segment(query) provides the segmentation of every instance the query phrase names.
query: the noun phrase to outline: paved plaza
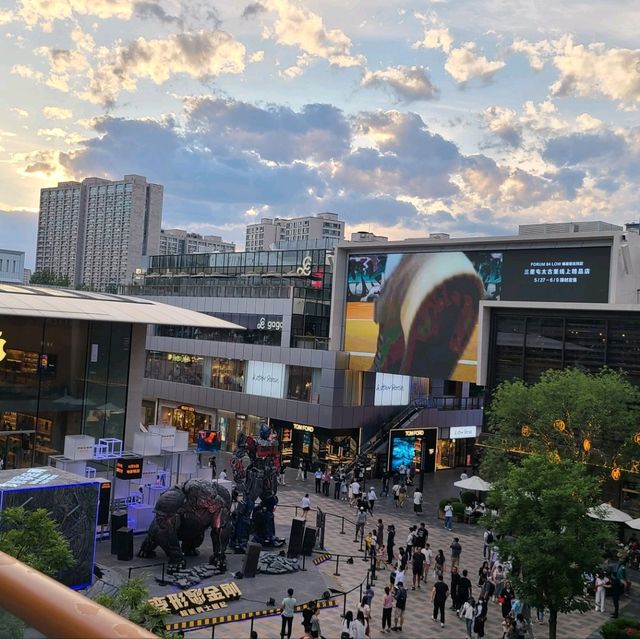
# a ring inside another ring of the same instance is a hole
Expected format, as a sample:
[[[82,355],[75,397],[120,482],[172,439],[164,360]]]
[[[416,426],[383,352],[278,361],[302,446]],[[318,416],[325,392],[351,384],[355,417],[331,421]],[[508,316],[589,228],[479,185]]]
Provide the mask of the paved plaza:
[[[368,529],[373,528],[378,517],[382,518],[385,524],[394,523],[396,530],[396,548],[404,543],[410,525],[424,521],[429,531],[429,542],[434,550],[443,549],[448,561],[450,554],[449,548],[454,536],[458,536],[463,549],[459,570],[467,569],[477,596],[478,569],[482,563],[482,535],[484,531],[480,527],[466,524],[454,524],[453,532],[447,531],[436,517],[436,508],[440,499],[458,494],[452,484],[459,476],[459,471],[442,471],[425,479],[423,514],[417,518],[408,499],[403,509],[395,509],[391,498],[379,498],[374,511],[374,517]],[[362,561],[359,543],[354,543],[354,511],[347,503],[314,494],[314,482],[311,473],[306,482],[295,481],[295,476],[291,471],[287,478],[287,485],[279,488],[280,506],[296,506],[305,492],[310,492],[313,507],[318,506],[324,511],[332,514],[326,518],[325,548],[329,552],[357,556],[352,564],[348,564],[342,558],[338,568],[339,576],[335,576],[336,559],[321,564],[318,568],[324,576],[327,587],[346,592],[356,588],[347,597],[347,610],[356,610],[360,591],[358,585],[365,579],[369,561]],[[429,574],[429,584],[414,592],[409,588],[406,614],[402,633],[393,632],[389,634],[406,638],[462,639],[465,635],[464,624],[447,607],[445,628],[432,621],[431,588],[433,576]],[[584,614],[559,615],[558,636],[564,639],[588,639],[610,616],[592,611]],[[381,631],[381,596],[389,578],[389,570],[378,573],[374,586],[375,594],[372,604],[371,637],[375,639],[390,635]],[[322,633],[327,639],[337,639],[340,635],[343,596],[337,596],[341,604],[338,608],[323,610],[320,614]],[[214,636],[221,639],[249,638],[250,625],[247,621],[216,626]],[[261,638],[277,639],[280,631],[280,617],[255,619],[253,627]],[[488,639],[502,638],[500,606],[490,602],[485,635]],[[258,577],[258,580],[269,579],[270,590],[278,605],[285,595],[290,579],[286,576]],[[279,506],[276,516],[278,528],[287,528],[294,508]],[[546,637],[548,632],[546,621],[542,624],[533,621],[534,638]],[[300,637],[303,633],[300,614],[295,616],[292,637]],[[194,639],[213,636],[211,628],[190,632],[188,636]],[[635,593],[633,598],[624,597],[621,601],[621,612],[629,604],[636,610]],[[380,483],[377,479],[374,483],[379,494]],[[341,534],[343,516],[345,533]],[[410,566],[406,574],[410,582]],[[612,604],[607,601],[608,613]]]

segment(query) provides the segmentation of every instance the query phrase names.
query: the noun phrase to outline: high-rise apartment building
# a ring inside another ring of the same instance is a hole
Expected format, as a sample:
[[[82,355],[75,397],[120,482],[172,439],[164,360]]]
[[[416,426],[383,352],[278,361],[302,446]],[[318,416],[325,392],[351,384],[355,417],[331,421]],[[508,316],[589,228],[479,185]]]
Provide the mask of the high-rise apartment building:
[[[134,175],[125,175],[123,180],[114,181],[98,178],[88,178],[80,182],[66,182],[41,190],[36,265],[36,271],[49,271],[68,278],[72,285],[104,290],[129,282],[135,269],[141,267],[142,255],[158,254],[162,211],[163,189],[161,185],[148,183],[145,177]]]
[[[269,250],[272,245],[282,241],[317,240],[328,239],[339,240],[344,239],[345,222],[338,219],[338,214],[325,212],[316,215],[296,218],[262,218],[260,223],[248,225],[246,230],[245,251]]]
[[[222,240],[221,236],[211,235],[207,235],[203,236],[195,233],[191,233],[181,229],[162,229],[160,234],[159,249],[159,255],[186,254],[208,252],[235,252],[235,243]]]

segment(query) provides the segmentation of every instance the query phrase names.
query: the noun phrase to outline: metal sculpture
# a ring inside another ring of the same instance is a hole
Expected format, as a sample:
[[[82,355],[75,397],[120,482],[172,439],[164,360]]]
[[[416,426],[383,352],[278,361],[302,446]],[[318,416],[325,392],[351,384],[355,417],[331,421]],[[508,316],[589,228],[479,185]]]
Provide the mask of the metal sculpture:
[[[203,542],[206,531],[209,527],[213,550],[208,562],[222,571],[226,570],[225,552],[228,544],[232,529],[230,512],[231,508],[231,496],[228,490],[215,482],[198,479],[187,480],[181,487],[176,486],[163,493],[158,499],[155,508],[155,517],[137,556],[145,558],[155,557],[155,549],[159,546],[163,549],[169,559],[169,572],[186,566],[185,556],[198,556],[198,548]]]
[[[259,437],[247,436],[242,433],[238,435],[236,451],[232,459],[231,464],[235,486],[234,493],[235,508],[232,515],[233,521],[233,529],[232,544],[237,552],[242,552],[248,542],[253,523],[254,541],[265,546],[280,547],[285,541],[275,536],[274,510],[278,502],[277,493],[277,479],[281,463],[278,447],[278,440],[275,431],[266,424],[261,424]],[[247,459],[250,460],[246,468],[243,461]],[[257,510],[256,505],[258,499],[260,504]]]

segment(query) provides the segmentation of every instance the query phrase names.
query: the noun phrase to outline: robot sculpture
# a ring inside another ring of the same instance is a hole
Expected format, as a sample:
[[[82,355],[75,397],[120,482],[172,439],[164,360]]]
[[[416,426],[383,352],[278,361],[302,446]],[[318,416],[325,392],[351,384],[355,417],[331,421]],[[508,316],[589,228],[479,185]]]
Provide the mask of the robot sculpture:
[[[197,479],[187,480],[181,487],[176,486],[163,493],[158,499],[155,508],[155,517],[137,556],[145,558],[155,558],[155,549],[159,546],[163,549],[169,559],[169,572],[184,568],[186,564],[185,557],[198,555],[198,547],[203,543],[206,530],[210,527],[213,552],[208,562],[217,567],[220,572],[226,571],[225,553],[232,530],[230,511],[231,507],[231,497],[228,490],[214,482]]]
[[[274,511],[278,501],[277,494],[277,479],[281,464],[278,448],[278,440],[275,431],[266,424],[261,424],[259,437],[247,436],[240,432],[237,442],[237,448],[231,463],[235,485],[234,495],[235,507],[232,514],[233,525],[232,544],[236,552],[243,552],[248,541],[253,523],[253,541],[265,546],[278,547],[283,545],[285,540],[275,537]],[[245,459],[250,460],[246,468],[244,464]],[[259,508],[255,506],[259,499]]]

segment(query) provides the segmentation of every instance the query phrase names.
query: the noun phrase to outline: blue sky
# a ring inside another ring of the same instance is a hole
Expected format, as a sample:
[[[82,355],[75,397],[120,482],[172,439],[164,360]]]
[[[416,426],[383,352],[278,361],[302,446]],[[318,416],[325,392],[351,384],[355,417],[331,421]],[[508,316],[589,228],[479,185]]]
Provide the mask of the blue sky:
[[[245,225],[263,216],[283,216],[335,211],[348,221],[348,230],[371,230],[398,239],[442,231],[458,235],[512,233],[520,222],[599,219],[620,223],[637,218],[640,129],[636,123],[640,98],[640,50],[637,45],[640,4],[631,0],[605,1],[481,0],[415,1],[262,0],[257,2],[153,0],[0,0],[0,245],[27,251],[27,262],[33,265],[39,188],[92,175],[116,178],[135,172],[165,185],[163,225],[219,235],[242,244]]]

